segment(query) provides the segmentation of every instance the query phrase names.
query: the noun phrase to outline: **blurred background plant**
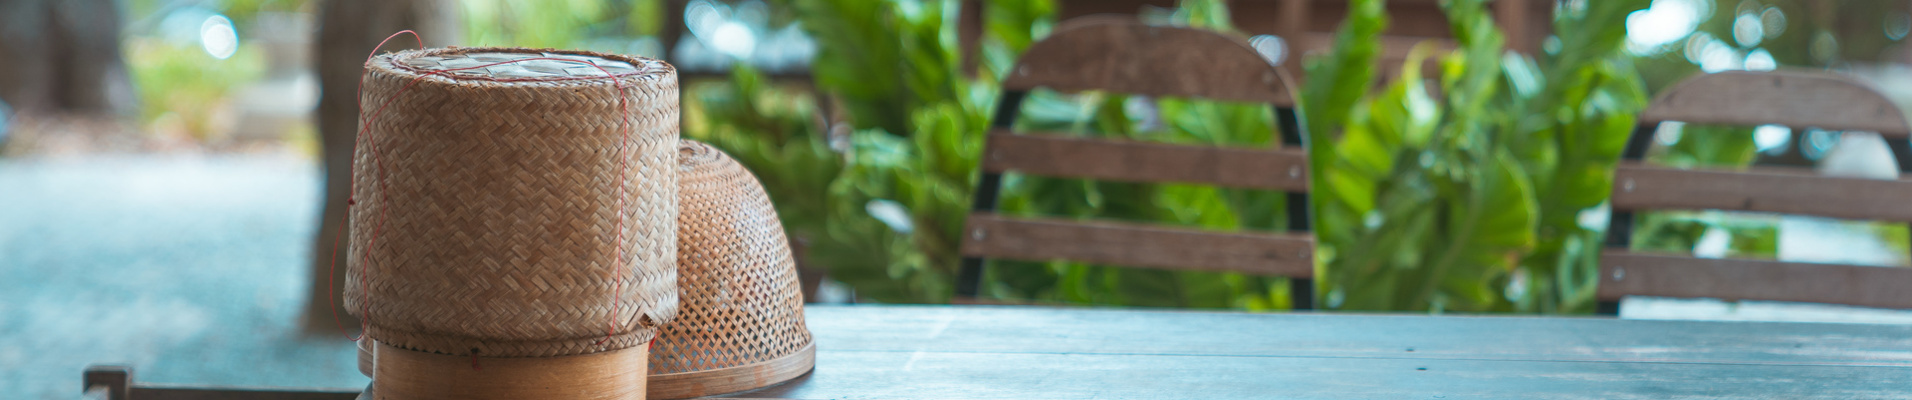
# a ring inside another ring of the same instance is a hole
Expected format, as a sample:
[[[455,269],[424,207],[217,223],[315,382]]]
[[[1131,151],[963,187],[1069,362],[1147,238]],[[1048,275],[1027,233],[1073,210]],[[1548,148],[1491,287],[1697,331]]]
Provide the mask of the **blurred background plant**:
[[[239,0],[195,3],[154,0],[136,0],[126,5],[134,14],[122,44],[139,102],[138,122],[150,136],[214,147],[230,147],[238,142],[264,140],[274,142],[289,140],[299,152],[314,154],[311,124],[304,119],[318,96],[308,68],[302,64],[309,58],[296,49],[274,49],[287,44],[306,44],[299,29],[309,29],[311,23],[301,19],[308,6],[307,0]]]
[[[1630,12],[1645,7],[1646,1],[1590,2],[1558,10],[1554,25],[1560,50],[1535,59],[1502,50],[1503,38],[1478,0],[1442,2],[1459,47],[1438,57],[1440,77],[1424,80],[1421,63],[1438,50],[1417,46],[1396,78],[1380,93],[1358,98],[1342,91],[1360,91],[1372,85],[1378,35],[1387,22],[1379,1],[1350,2],[1350,19],[1341,30],[1333,53],[1309,65],[1310,78],[1304,89],[1312,142],[1314,159],[1316,215],[1326,273],[1325,309],[1590,312],[1597,252],[1605,222],[1582,223],[1582,215],[1601,205],[1608,195],[1612,168],[1633,126],[1633,114],[1643,107],[1646,95],[1620,46],[1627,35],[1621,20]]]
[[[185,135],[195,139],[210,141],[229,134],[235,121],[232,100],[240,85],[257,79],[265,69],[264,58],[256,51],[226,53],[223,60],[205,51],[195,42],[180,43],[158,38],[135,38],[127,41],[127,56],[132,65],[133,80],[143,83],[137,86],[139,102],[154,105],[140,109],[140,119],[159,135]]]
[[[999,91],[997,82],[1019,53],[1053,26],[1054,4],[1037,1],[983,1],[989,25],[981,37],[982,67],[969,76],[960,62],[956,26],[959,2],[797,1],[798,19],[818,37],[819,58],[812,68],[819,90],[833,95],[847,115],[847,167],[830,189],[829,242],[813,243],[811,261],[828,266],[832,278],[849,284],[859,297],[886,302],[946,302],[957,266],[959,237],[974,189],[981,140]],[[1286,307],[1286,286],[1280,280],[1211,273],[1152,271],[1087,265],[1082,263],[996,261],[985,273],[984,297],[1091,304],[1271,309]],[[1010,175],[1003,191],[1004,213],[1158,221],[1221,229],[1283,227],[1279,193],[1223,190],[1183,185],[1142,185]],[[1039,92],[1025,103],[1018,124],[1026,128],[1180,143],[1267,146],[1274,132],[1267,107],[1089,93],[1073,95]],[[1197,1],[1156,19],[1154,23],[1228,28],[1226,10],[1219,1]]]
[[[1493,22],[1477,1],[1443,3],[1458,47],[1450,52],[1424,46],[1398,76],[1376,76],[1384,2],[1354,1],[1334,52],[1306,61],[1310,77],[1303,90],[1314,144],[1316,172],[1330,190],[1316,191],[1317,226],[1324,243],[1323,305],[1332,309],[1585,312],[1592,307],[1593,264],[1602,239],[1611,170],[1648,92],[1707,66],[1706,56],[1638,63],[1646,24],[1681,0],[1560,3],[1552,34],[1537,57],[1506,52]],[[812,67],[817,89],[843,110],[833,141],[844,151],[847,167],[831,189],[830,240],[817,243],[811,259],[871,301],[940,302],[949,293],[957,237],[998,78],[1020,50],[1051,28],[1056,5],[1042,2],[983,2],[989,25],[982,42],[983,68],[965,80],[955,47],[954,2],[797,2],[796,20],[817,38],[820,57]],[[984,297],[1088,304],[1285,309],[1286,281],[1237,275],[1110,268],[1075,263],[995,261],[985,273]],[[1010,175],[1001,207],[1007,213],[1164,222],[1214,229],[1282,229],[1281,196],[1183,185],[1140,185]],[[1267,147],[1275,132],[1265,107],[1091,93],[1064,95],[1038,91],[1024,106],[1018,127],[1151,141]],[[1677,252],[1709,251],[1699,236],[1710,230],[1727,232],[1720,255],[1774,257],[1778,241],[1773,217],[1713,213],[1646,213],[1635,246]],[[1742,166],[1755,161],[1752,130],[1697,127],[1682,141],[1662,140],[1651,160],[1675,165]],[[1848,54],[1878,56],[1905,35],[1891,36],[1902,5],[1866,4],[1887,18],[1872,31],[1832,27],[1829,10],[1788,3],[1797,15],[1813,15],[1815,20],[1796,23],[1795,34],[1820,37],[1839,28],[1864,43]],[[1734,15],[1694,15],[1694,31],[1673,34],[1689,46],[1714,46],[1693,38],[1719,26],[1745,31],[1749,14],[1761,26],[1784,23],[1784,8],[1742,1]],[[1222,1],[1182,1],[1179,7],[1141,15],[1152,23],[1230,30],[1228,9]],[[1825,40],[1799,41],[1775,32],[1768,47],[1825,45]],[[1731,68],[1763,68],[1758,50],[1734,50],[1746,60]],[[1886,225],[1880,239],[1903,252],[1903,234]],[[1787,48],[1775,63],[1796,64],[1812,52]],[[1435,64],[1438,76],[1422,77],[1422,62]]]

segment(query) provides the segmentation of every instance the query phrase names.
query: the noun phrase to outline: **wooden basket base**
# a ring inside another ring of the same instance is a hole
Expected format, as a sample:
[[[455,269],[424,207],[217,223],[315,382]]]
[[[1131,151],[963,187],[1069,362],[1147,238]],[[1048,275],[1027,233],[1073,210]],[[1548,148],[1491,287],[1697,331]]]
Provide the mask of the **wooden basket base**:
[[[789,355],[753,364],[711,370],[654,375],[650,376],[648,393],[650,399],[681,399],[732,393],[767,387],[804,375],[813,369],[815,360],[815,346],[814,342]]]
[[[378,399],[405,400],[496,399],[585,400],[641,400],[645,398],[648,355],[648,344],[620,350],[572,356],[499,358],[443,355],[402,349],[375,342],[373,385]]]
[[[374,360],[374,352],[373,348],[375,341],[366,336],[362,336],[357,343],[357,353],[358,353],[357,366],[360,373],[369,378],[373,376]]]

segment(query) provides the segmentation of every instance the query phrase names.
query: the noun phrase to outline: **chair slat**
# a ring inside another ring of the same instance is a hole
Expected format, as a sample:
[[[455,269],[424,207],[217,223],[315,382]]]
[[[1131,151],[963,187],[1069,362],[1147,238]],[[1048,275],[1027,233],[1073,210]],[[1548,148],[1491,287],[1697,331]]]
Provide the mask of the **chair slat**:
[[[1285,106],[1294,104],[1284,74],[1261,56],[1244,39],[1203,30],[1143,25],[1130,19],[1125,23],[1111,23],[1115,18],[1099,17],[1063,23],[1054,33],[1031,46],[1004,80],[1005,90],[1031,90],[1042,86],[1061,92],[1096,90],[1155,96],[1167,96],[1268,103]]]
[[[1201,270],[1239,272],[1263,275],[1297,277],[1313,277],[1314,240],[1311,236],[1303,235],[1218,232],[1109,222],[1080,222],[1044,219],[1015,219],[988,213],[973,213],[969,217],[961,252],[966,256],[1042,261],[1059,259],[1094,263],[1176,270]]]
[[[1695,76],[1681,81],[1658,96],[1641,115],[1640,120],[1646,124],[1665,121],[1744,126],[1775,124],[1799,128],[1815,127],[1830,130],[1857,130],[1877,132],[1887,137],[1905,137],[1908,129],[1906,119],[1892,102],[1866,84],[1849,77],[1823,73],[1730,71]]]
[[[1912,268],[1879,267],[1737,259],[1705,259],[1677,256],[1642,254],[1616,250],[1602,252],[1597,298],[1614,301],[1628,295],[1824,303],[1886,308],[1912,308],[1912,289],[1905,286],[1912,281]]]
[[[1148,183],[1192,183],[1241,188],[1304,191],[1308,190],[1307,154],[1299,149],[1268,150],[1161,144],[1117,140],[1067,137],[1056,134],[1016,134],[997,129],[989,136],[983,162],[984,170],[992,173],[1017,172],[1047,176]]]
[[[1853,219],[1912,222],[1912,181],[1832,177],[1759,171],[1686,170],[1650,166],[1638,163],[1625,163],[1617,168],[1611,201],[1615,210],[1680,209],[1708,209],[1769,212]]]

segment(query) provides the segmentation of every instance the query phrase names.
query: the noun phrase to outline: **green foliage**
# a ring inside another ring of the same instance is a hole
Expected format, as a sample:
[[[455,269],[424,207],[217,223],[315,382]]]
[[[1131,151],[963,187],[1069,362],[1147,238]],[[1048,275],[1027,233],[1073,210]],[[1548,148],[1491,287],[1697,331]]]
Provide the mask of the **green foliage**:
[[[1383,0],[1357,0],[1349,2],[1349,17],[1336,32],[1334,45],[1326,56],[1304,60],[1307,77],[1301,91],[1300,108],[1303,116],[1309,143],[1333,143],[1335,135],[1345,124],[1351,111],[1373,84],[1380,53],[1379,35],[1386,27],[1388,21]],[[1312,146],[1308,149],[1311,160],[1334,160],[1333,146]],[[1324,169],[1316,168],[1311,171],[1311,180],[1315,182],[1328,182]],[[1333,227],[1317,227],[1318,234],[1327,234]]]
[[[1564,7],[1555,24],[1562,50],[1534,59],[1507,52],[1480,0],[1443,3],[1459,47],[1449,52],[1417,47],[1401,74],[1375,92],[1380,33],[1388,26],[1383,2],[1356,0],[1331,52],[1309,60],[1300,100],[1314,164],[1316,230],[1321,241],[1323,305],[1340,309],[1569,312],[1589,310],[1602,228],[1593,223],[1610,193],[1612,170],[1646,94],[1629,58],[1622,54],[1624,17],[1645,1],[1587,2],[1584,8]],[[998,78],[1021,50],[1052,27],[1049,2],[987,1],[982,71],[965,79],[954,44],[954,1],[790,0],[797,18],[819,42],[820,55],[812,70],[817,84],[854,123],[832,137],[803,128],[802,158],[841,169],[805,168],[807,178],[766,176],[764,180],[793,179],[813,197],[820,182],[829,182],[823,200],[787,210],[787,225],[811,239],[807,259],[855,288],[861,298],[890,302],[942,302],[951,291],[961,228],[976,179],[974,173]],[[1142,221],[1220,230],[1279,230],[1285,226],[1281,194],[1185,185],[1147,185],[1010,175],[1006,176],[1000,210],[1019,215]],[[1285,309],[1288,289],[1281,280],[1221,274],[1113,268],[1080,263],[997,261],[986,270],[984,296],[1094,304]],[[1017,127],[1160,142],[1252,147],[1272,145],[1275,131],[1266,107],[1092,92],[1066,96],[1040,90],[1026,97]],[[1187,1],[1170,16],[1173,23],[1227,30],[1228,13],[1220,0]],[[1724,162],[1742,147],[1697,143],[1666,152],[1700,162]],[[740,127],[731,148],[775,149],[777,128]],[[1677,234],[1706,230],[1705,219],[1688,218],[1646,229]],[[1775,238],[1754,228],[1732,240],[1755,248]],[[751,93],[745,74],[733,76],[733,97]],[[1423,63],[1433,63],[1438,76],[1422,77]],[[1698,233],[1655,242],[1689,243]]]
[[[959,54],[954,34],[957,1],[827,0],[792,0],[797,17],[805,29],[818,43],[818,52],[811,69],[818,87],[840,97],[858,129],[877,128],[896,134],[906,134],[912,127],[911,119],[918,109],[935,107],[939,103],[956,101],[967,95],[967,82],[960,78]]]
[[[308,10],[307,5],[311,0],[225,0],[221,11],[240,29],[249,29],[254,27],[255,16],[262,12],[297,12],[303,10]]]
[[[158,13],[169,12],[187,6],[200,6],[213,9],[230,19],[239,30],[253,29],[256,15],[263,12],[311,12],[314,1],[310,0],[219,0],[197,1],[157,0],[127,0],[120,3],[129,21],[135,21],[133,26],[137,26],[139,21],[146,20],[155,22],[167,16]]]
[[[941,302],[947,300],[960,256],[956,252],[976,182],[976,168],[996,91],[995,79],[1012,64],[1015,56],[1051,27],[1052,2],[993,1],[985,3],[984,69],[974,79],[964,79],[954,38],[956,1],[792,1],[797,17],[818,41],[820,54],[812,69],[818,88],[833,95],[857,127],[848,136],[847,164],[829,190],[828,239],[812,244],[809,260],[831,267],[832,277],[852,285],[860,297],[889,302]],[[1179,185],[1154,186],[1010,176],[1003,195],[1004,212],[1155,221],[1227,229],[1246,227],[1276,229],[1284,225],[1280,194]],[[1286,289],[1273,280],[1228,275],[1118,269],[1069,263],[1003,263],[988,269],[987,296],[1111,304],[1269,308],[1286,307]],[[1127,97],[1096,94],[1073,97],[1040,92],[1025,102],[1024,125],[1077,127],[1072,131],[1181,143],[1269,145],[1273,130],[1266,107],[1164,99],[1137,102],[1159,109],[1160,122],[1129,117]],[[907,215],[901,222],[877,217],[887,208]]]
[[[464,17],[465,43],[472,46],[507,46],[541,48],[575,48],[591,32],[587,28],[601,23],[614,15],[605,0],[553,0],[536,2],[507,0],[470,0],[458,2]]]
[[[1654,149],[1649,154],[1649,158],[1653,163],[1683,168],[1702,167],[1736,168],[1750,165],[1758,155],[1752,128],[1741,127],[1675,124],[1668,124],[1668,130],[1674,133],[1672,144]]]
[[[1381,92],[1369,94],[1379,34],[1387,26],[1381,1],[1351,1],[1350,18],[1337,34],[1337,48],[1325,57],[1309,61],[1309,81],[1302,88],[1316,179],[1315,210],[1325,269],[1326,307],[1335,309],[1566,312],[1590,309],[1599,233],[1578,223],[1580,215],[1606,201],[1612,168],[1646,96],[1621,50],[1626,14],[1645,6],[1645,1],[1588,2],[1585,9],[1564,9],[1555,24],[1563,49],[1537,62],[1503,50],[1503,40],[1479,0],[1442,2],[1459,48],[1440,57],[1439,99],[1430,95],[1420,65],[1433,49],[1417,47],[1397,78]]]
[[[814,99],[803,90],[774,86],[761,74],[745,65],[737,65],[727,82],[706,82],[689,85],[685,96],[697,100],[685,103],[683,136],[708,143],[725,151],[757,176],[774,202],[788,235],[799,244],[813,243],[827,237],[826,223],[831,204],[826,189],[843,170],[844,158],[829,148],[828,136],[815,119]]]
[[[133,32],[122,41],[128,72],[135,84],[136,93],[140,106],[139,121],[158,131],[181,133],[203,141],[228,133],[235,108],[231,97],[239,88],[264,76],[267,65],[266,54],[245,38],[241,38],[239,47],[231,57],[223,59],[212,58],[196,41],[188,43],[173,42],[150,36],[151,32],[139,32],[139,21],[149,21],[148,28],[185,5],[152,0],[134,0],[123,3]],[[255,16],[263,12],[295,12],[309,9],[307,0],[220,0],[203,4],[229,18],[241,34],[254,27]]]
[[[667,11],[663,0],[632,0],[626,19],[627,28],[630,33],[640,36],[657,36],[662,33],[665,19],[663,14]]]
[[[1037,37],[1046,36],[1053,23],[1051,19],[1055,12],[1056,5],[1049,1],[997,0],[988,0],[984,11],[984,24],[989,36],[1005,54],[1012,58],[1028,48]]]
[[[1529,82],[1515,74],[1508,74],[1517,85],[1540,86],[1513,114],[1530,116],[1515,120],[1515,129],[1526,134],[1512,146],[1536,175],[1536,191],[1539,195],[1539,240],[1533,251],[1523,259],[1514,281],[1526,295],[1514,299],[1517,311],[1577,312],[1590,310],[1598,272],[1595,264],[1605,228],[1580,223],[1581,218],[1603,204],[1610,195],[1613,170],[1635,123],[1634,115],[1646,104],[1646,93],[1627,56],[1623,56],[1625,18],[1630,12],[1646,6],[1644,1],[1589,2],[1585,9],[1567,9],[1556,21],[1556,35],[1562,39],[1562,50],[1542,62],[1539,82]]]
[[[179,131],[203,141],[225,133],[231,128],[219,126],[222,114],[235,112],[229,98],[242,84],[253,81],[264,75],[266,64],[263,53],[253,45],[244,44],[228,59],[217,59],[211,56],[196,43],[180,44],[149,38],[128,38],[125,43],[127,62],[141,105],[141,121],[155,125],[162,130]]]
[[[832,239],[842,240],[830,267],[834,277],[855,287],[859,295],[885,302],[945,302],[952,290],[952,278],[957,267],[959,238],[975,182],[973,174],[982,147],[980,131],[986,121],[978,114],[950,102],[935,107],[919,109],[911,118],[914,127],[909,137],[900,137],[878,130],[859,131],[854,135],[850,167],[830,190],[840,212],[832,214]],[[885,206],[907,212],[907,222],[881,221],[877,217]]]
[[[1225,32],[1231,32],[1235,30],[1232,23],[1226,0],[1184,0],[1179,2],[1177,9],[1171,18],[1178,23],[1176,24]]]
[[[954,30],[958,2],[793,0],[796,18],[819,43],[819,54],[811,68],[818,88],[831,94],[848,113],[854,127],[847,134],[846,163],[840,175],[829,185],[826,239],[813,243],[809,260],[829,267],[833,278],[850,284],[861,297],[888,302],[944,302],[951,292],[951,277],[956,271],[958,238],[967,210],[990,99],[989,84],[963,80]]]

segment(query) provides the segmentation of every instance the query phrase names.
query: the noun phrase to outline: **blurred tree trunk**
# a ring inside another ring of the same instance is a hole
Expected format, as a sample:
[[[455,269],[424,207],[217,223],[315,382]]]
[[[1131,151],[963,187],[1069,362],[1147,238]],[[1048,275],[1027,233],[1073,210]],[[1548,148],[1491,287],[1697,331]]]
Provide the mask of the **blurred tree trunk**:
[[[441,0],[323,0],[319,7],[320,21],[315,61],[322,88],[317,117],[325,176],[324,202],[319,231],[314,240],[311,288],[304,326],[308,334],[335,332],[334,313],[342,324],[354,331],[359,322],[344,310],[341,301],[347,255],[352,254],[342,233],[346,231],[346,203],[351,182],[351,165],[359,119],[357,87],[365,59],[381,41],[396,32],[407,29],[416,30],[429,46],[439,47],[455,43],[461,36],[456,28],[458,21],[455,3]],[[380,52],[416,48],[417,41],[408,35],[391,40]],[[332,265],[335,241],[338,262]]]
[[[100,114],[128,114],[134,109],[135,97],[120,50],[121,16],[115,0],[0,0],[0,98],[17,110],[31,112],[70,112]]]

